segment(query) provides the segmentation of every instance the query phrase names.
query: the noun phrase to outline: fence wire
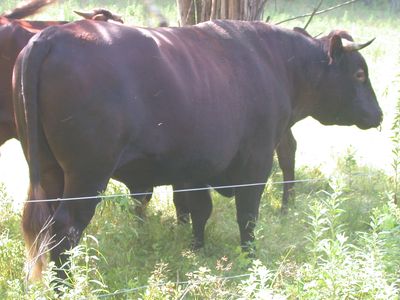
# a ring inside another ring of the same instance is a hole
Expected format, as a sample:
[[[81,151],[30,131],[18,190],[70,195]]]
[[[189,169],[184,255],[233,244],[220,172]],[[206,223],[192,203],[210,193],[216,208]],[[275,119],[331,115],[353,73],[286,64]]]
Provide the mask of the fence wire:
[[[209,186],[193,188],[180,189],[172,190],[172,193],[192,192],[208,190],[215,190],[224,189],[239,188],[259,186],[270,184],[275,185],[279,185],[291,183],[305,183],[323,181],[331,181],[334,176],[324,178],[315,178],[295,180],[288,181],[264,182],[251,183],[243,184],[229,185],[213,186]],[[100,198],[103,200],[110,200],[118,201],[114,198],[127,197],[140,197],[144,196],[153,195],[153,191],[148,192],[130,193],[118,194],[104,195],[100,194],[98,195],[77,197],[63,198],[39,199],[26,200],[25,202],[35,203],[42,202],[57,202],[85,200]],[[349,176],[359,177],[363,176],[364,177],[371,176],[371,174],[358,173],[354,174],[350,174]],[[4,199],[0,201],[2,203],[12,203],[15,202],[11,199]]]
[[[318,182],[316,181],[329,181],[329,178],[316,178],[312,179],[307,179],[287,181],[268,182],[264,182],[241,184],[233,185],[211,186],[172,190],[173,193],[192,192],[208,190],[215,190],[224,189],[239,188],[259,186],[270,184],[276,185],[280,184],[293,183]],[[62,198],[38,199],[26,200],[25,202],[35,203],[42,202],[74,201],[83,200],[87,200],[99,198],[103,200],[108,200],[113,198],[126,197],[140,197],[154,194],[152,190],[149,192],[129,193],[119,194],[104,195],[100,194],[95,196],[88,196],[78,197]],[[0,202],[5,203],[12,203],[15,201],[8,199],[4,199]]]

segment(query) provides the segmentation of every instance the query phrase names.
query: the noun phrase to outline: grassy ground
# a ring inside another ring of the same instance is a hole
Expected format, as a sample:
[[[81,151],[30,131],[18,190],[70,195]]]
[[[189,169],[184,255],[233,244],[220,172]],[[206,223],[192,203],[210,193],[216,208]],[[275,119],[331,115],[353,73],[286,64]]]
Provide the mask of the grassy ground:
[[[214,210],[206,231],[207,246],[197,253],[189,252],[190,226],[176,226],[171,196],[167,188],[160,188],[150,205],[146,222],[140,223],[130,211],[132,205],[129,199],[123,197],[102,202],[80,246],[73,250],[71,266],[74,276],[70,281],[72,287],[67,289],[63,297],[67,299],[93,298],[119,290],[122,294],[111,296],[118,299],[366,299],[398,299],[400,267],[400,210],[390,201],[394,189],[391,164],[393,159],[390,135],[398,96],[399,52],[398,14],[389,10],[386,1],[375,1],[371,7],[366,7],[361,2],[315,18],[308,29],[311,34],[327,33],[334,28],[346,28],[357,41],[378,37],[375,42],[363,52],[370,68],[371,79],[383,110],[385,119],[381,131],[361,131],[355,128],[324,127],[312,120],[306,120],[295,126],[294,131],[299,144],[297,178],[302,179],[314,178],[319,180],[296,184],[296,203],[285,218],[278,213],[282,186],[271,183],[282,180],[277,166],[263,196],[257,233],[257,261],[251,262],[240,252],[233,200],[214,195]],[[42,283],[26,286],[23,276],[24,251],[20,229],[20,206],[13,207],[7,204],[24,197],[27,180],[26,166],[16,141],[12,141],[2,148],[0,162],[1,199],[10,199],[0,203],[0,299],[30,299],[59,297],[52,292],[53,276],[49,271]],[[45,11],[35,19],[73,20],[72,10],[103,6],[124,15],[128,23],[153,26],[157,22],[147,15],[138,1],[86,1],[68,0]],[[313,10],[316,1],[269,1],[266,15],[270,15],[272,22]],[[175,1],[158,1],[172,24],[176,23]],[[107,191],[110,195],[128,191],[122,186],[113,182]],[[15,7],[16,1],[7,0],[0,4],[0,11]],[[298,20],[282,25],[287,27],[300,26],[307,20]],[[326,0],[325,7],[340,2]],[[230,278],[241,274],[252,274],[246,277]],[[175,284],[182,281],[186,284]]]

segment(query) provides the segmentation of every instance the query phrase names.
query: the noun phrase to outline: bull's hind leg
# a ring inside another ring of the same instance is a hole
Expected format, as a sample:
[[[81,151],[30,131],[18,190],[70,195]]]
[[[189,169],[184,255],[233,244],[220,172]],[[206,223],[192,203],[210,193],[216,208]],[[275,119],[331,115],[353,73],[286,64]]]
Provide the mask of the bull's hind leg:
[[[249,252],[252,250],[251,245],[254,240],[254,230],[258,216],[260,200],[264,187],[265,186],[257,186],[255,187],[242,187],[237,189],[235,193],[236,212],[237,216],[237,221],[239,226],[241,245],[243,250]]]
[[[124,183],[128,188],[130,192],[134,196],[130,196],[134,203],[133,208],[134,209],[130,209],[130,212],[141,221],[144,221],[146,218],[146,211],[150,201],[152,197],[152,187],[138,187],[132,179],[128,176],[120,177],[114,176],[114,178]]]
[[[42,199],[54,199],[61,198],[63,194],[64,186],[64,176],[63,172],[61,168],[58,164],[55,163],[51,165],[45,165],[46,168],[41,178],[41,184],[46,196]],[[47,203],[51,208],[51,213],[54,213],[59,203],[58,201],[52,201]]]
[[[42,269],[46,264],[45,254],[51,241],[52,233],[52,217],[60,201],[41,201],[45,199],[56,199],[62,197],[64,186],[64,176],[61,168],[53,158],[52,156],[47,153],[40,157],[42,167],[40,185],[30,185],[29,198],[33,202],[27,201],[25,204],[22,217],[22,226],[27,249],[28,260],[26,265],[27,275],[30,279],[39,279],[41,276]]]
[[[71,198],[96,196],[106,188],[108,177],[95,181],[88,182],[87,177],[72,177],[70,176],[65,178],[65,185],[63,199],[67,200],[62,200],[54,213],[52,231],[55,238],[51,246],[50,257],[53,262],[54,261],[57,267],[62,267],[68,258],[65,251],[75,247],[78,243],[83,231],[87,226],[94,215],[96,206],[100,201],[99,197],[89,199],[69,200]],[[66,277],[65,270],[58,270],[57,274],[61,279]]]
[[[252,161],[248,160],[246,167],[241,169],[238,175],[241,177],[240,182],[244,184],[260,183],[260,185],[249,186],[245,187],[239,187],[235,189],[235,197],[237,220],[240,232],[241,245],[243,250],[251,253],[253,250],[252,244],[254,240],[254,231],[259,212],[260,200],[265,186],[264,181],[265,183],[271,171],[273,154],[271,151],[268,155],[264,155],[264,160],[256,160]],[[263,155],[258,155],[259,159]]]
[[[191,193],[189,192],[174,192],[173,195],[173,200],[176,212],[176,215],[178,224],[187,224],[190,220],[190,213],[189,204],[188,202],[191,195]],[[184,189],[184,187],[174,186],[173,189],[176,190]]]
[[[186,192],[178,193],[174,194],[174,201],[176,206],[177,212],[177,219],[184,219],[180,221],[186,221],[187,213],[190,212],[192,223],[193,238],[192,247],[195,251],[196,250],[204,246],[204,235],[205,227],[206,223],[210,216],[212,211],[212,202],[210,194],[208,190],[204,190],[200,191]],[[185,185],[185,189],[189,187]],[[176,201],[182,201],[177,203]]]
[[[183,192],[173,193],[173,200],[176,212],[176,215],[178,224],[187,224],[190,219],[190,213],[187,202],[189,197],[190,197],[190,193]],[[133,200],[135,201],[134,214],[142,221],[146,219],[146,211],[152,196],[152,194],[148,194],[148,195],[137,197]],[[177,189],[174,185],[174,190]]]
[[[146,211],[150,201],[152,197],[152,193],[147,195],[142,196],[138,197],[132,197],[134,201],[134,212],[135,216],[139,218],[141,221],[145,220],[146,216]]]

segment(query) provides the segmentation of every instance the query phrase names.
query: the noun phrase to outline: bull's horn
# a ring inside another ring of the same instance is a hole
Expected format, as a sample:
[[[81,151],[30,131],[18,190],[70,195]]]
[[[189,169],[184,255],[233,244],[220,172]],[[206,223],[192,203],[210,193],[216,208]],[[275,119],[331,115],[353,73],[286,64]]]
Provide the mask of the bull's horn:
[[[75,11],[74,9],[74,13],[75,13],[82,17],[86,19],[92,19],[94,17],[95,13],[93,12],[87,12]]]
[[[94,15],[91,19],[90,17],[91,20],[102,21],[108,21],[107,17],[103,14],[98,14]]]
[[[357,51],[362,49],[370,45],[375,39],[376,38],[374,38],[369,41],[365,43],[361,44],[349,41],[345,39],[342,39],[343,47],[346,52],[348,52]]]

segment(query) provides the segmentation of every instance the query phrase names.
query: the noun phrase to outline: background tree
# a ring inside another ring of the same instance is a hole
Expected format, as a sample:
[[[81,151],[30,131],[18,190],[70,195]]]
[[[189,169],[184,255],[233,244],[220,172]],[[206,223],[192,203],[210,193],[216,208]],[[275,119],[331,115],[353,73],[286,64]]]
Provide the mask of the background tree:
[[[267,0],[177,0],[177,4],[179,13],[179,21],[181,26],[192,25],[205,21],[216,19],[256,20],[260,20],[263,16],[263,13]]]

